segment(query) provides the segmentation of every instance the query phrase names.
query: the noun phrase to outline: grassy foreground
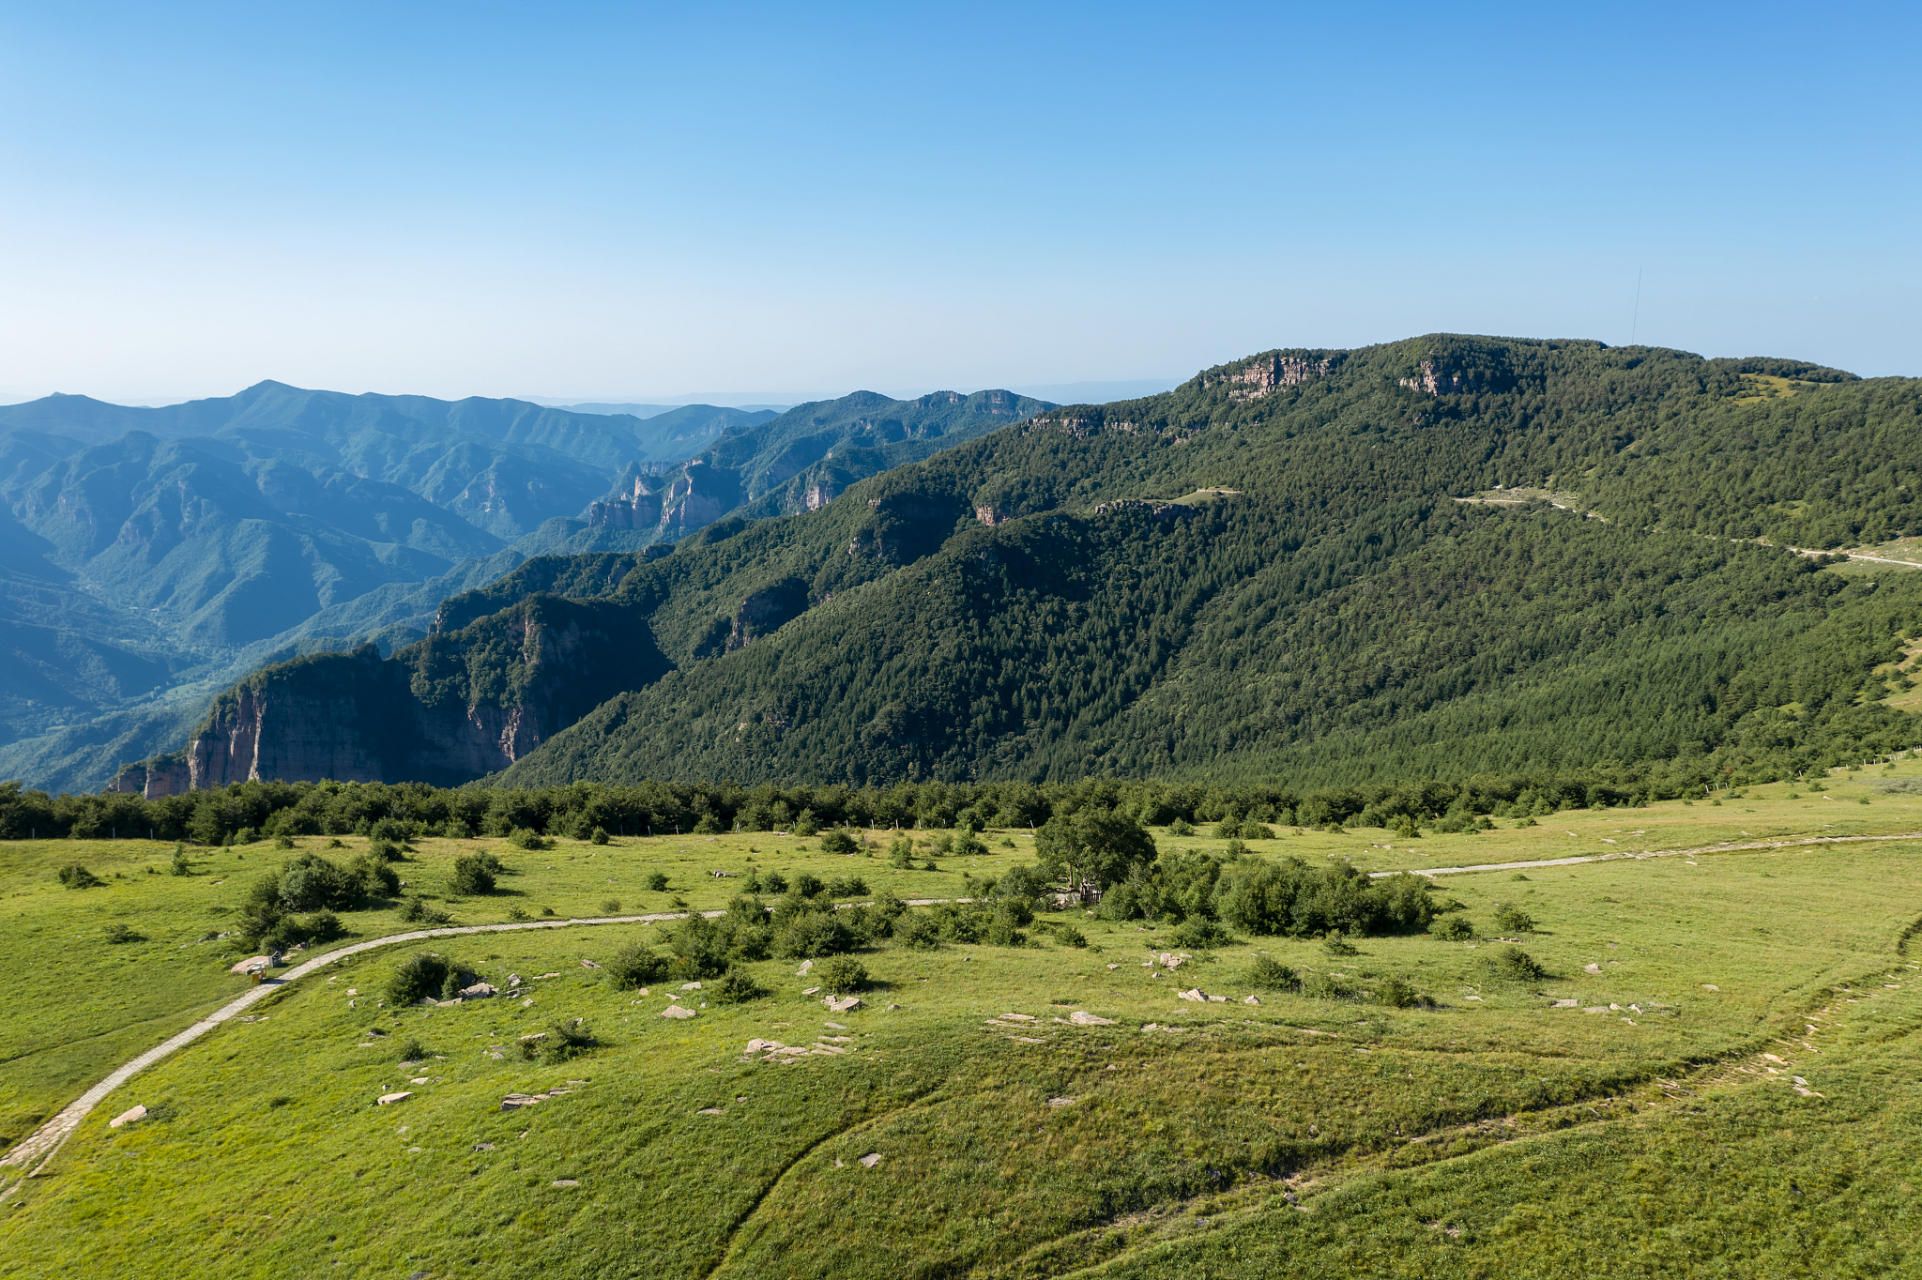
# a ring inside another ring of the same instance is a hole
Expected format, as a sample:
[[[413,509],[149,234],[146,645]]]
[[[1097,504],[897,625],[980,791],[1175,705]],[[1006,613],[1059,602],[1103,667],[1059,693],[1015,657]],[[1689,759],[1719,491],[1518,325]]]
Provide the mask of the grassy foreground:
[[[368,996],[415,946],[371,953],[290,988],[126,1085],[90,1117],[49,1168],[0,1204],[0,1260],[22,1274],[162,1274],[198,1266],[233,1275],[811,1276],[1112,1275],[1899,1275],[1922,1236],[1912,1165],[1922,1110],[1914,1069],[1922,975],[1901,944],[1922,910],[1922,842],[1868,841],[1450,876],[1439,885],[1487,936],[1497,903],[1520,903],[1540,930],[1520,940],[1550,976],[1516,983],[1490,971],[1491,944],[1380,937],[1341,957],[1309,942],[1255,938],[1198,954],[1174,972],[1149,964],[1172,940],[1155,926],[1066,916],[1091,945],[1017,947],[880,948],[861,957],[878,982],[859,1010],[831,1015],[788,960],[747,966],[770,996],[741,1006],[707,1005],[679,984],[620,993],[583,964],[662,928],[627,924],[449,939],[433,946],[497,981],[518,972],[534,994],[443,1008],[371,1009]],[[191,877],[164,875],[170,845],[63,842],[5,847],[0,952],[11,974],[0,1102],[10,1144],[109,1069],[244,989],[232,940],[214,938],[250,877],[285,857],[265,845],[202,852]],[[560,917],[723,906],[749,866],[860,877],[905,897],[959,897],[964,881],[1030,857],[1026,837],[987,856],[908,871],[781,836],[680,837],[518,854],[491,842],[424,842],[402,875],[466,925],[552,910]],[[1783,783],[1711,804],[1555,814],[1535,827],[1401,842],[1379,832],[1278,834],[1255,851],[1390,866],[1448,866],[1788,836],[1922,832],[1905,762],[1789,799]],[[1409,982],[1437,1007],[1402,1009],[1257,991],[1247,973],[1260,953],[1304,970]],[[445,901],[452,854],[481,843],[516,867],[495,896]],[[520,1061],[518,1036],[584,1017],[603,1045],[565,1065]],[[345,917],[362,938],[409,929],[390,909]],[[753,1037],[819,1049],[785,1063],[743,1052]],[[62,890],[52,872],[78,857],[108,885]],[[513,1092],[552,1096],[527,1110],[499,1109]],[[139,1102],[149,1118],[116,1130],[107,1120]],[[1230,1001],[1197,1005],[1174,994],[1193,985]],[[432,1056],[403,1068],[399,1047],[413,1039]],[[1156,832],[1163,849],[1219,843]],[[665,1020],[670,990],[697,1018]],[[103,942],[113,923],[146,940]]]

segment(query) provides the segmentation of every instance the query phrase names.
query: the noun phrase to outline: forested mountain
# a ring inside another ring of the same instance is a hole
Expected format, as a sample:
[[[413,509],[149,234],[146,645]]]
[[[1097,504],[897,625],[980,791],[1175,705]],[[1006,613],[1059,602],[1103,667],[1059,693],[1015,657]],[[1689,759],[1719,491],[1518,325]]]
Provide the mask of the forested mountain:
[[[859,429],[856,417],[891,425],[915,454],[875,455],[858,476],[1007,421],[1007,392],[899,404],[862,392],[793,420],[774,413],[689,404],[643,419],[543,407],[517,401],[341,394],[263,382],[237,395],[158,408],[118,406],[70,395],[0,408],[0,542],[8,552],[0,583],[0,649],[14,674],[0,681],[0,773],[58,786],[100,785],[119,759],[173,742],[217,690],[260,663],[375,640],[385,647],[419,638],[445,596],[491,581],[534,555],[640,547],[678,537],[740,504],[732,467],[766,456],[815,459],[802,435]],[[670,519],[657,501],[649,523],[589,519],[609,490],[658,492],[679,485]],[[710,481],[698,496],[690,476]]]
[[[1206,370],[1170,394],[1054,411],[867,480],[809,514],[713,524],[669,553],[540,559],[442,607],[434,635],[383,660],[371,649],[262,670],[223,698],[159,785],[312,775],[317,743],[338,777],[447,781],[501,767],[505,783],[692,778],[849,782],[1119,775],[1334,782],[1639,761],[1679,770],[1789,770],[1910,740],[1912,719],[1877,704],[1890,686],[1877,673],[1922,622],[1922,575],[1846,576],[1773,543],[1831,549],[1922,531],[1918,381],[1872,380],[1785,360],[1714,360],[1658,349],[1439,335],[1355,351],[1275,351]]]

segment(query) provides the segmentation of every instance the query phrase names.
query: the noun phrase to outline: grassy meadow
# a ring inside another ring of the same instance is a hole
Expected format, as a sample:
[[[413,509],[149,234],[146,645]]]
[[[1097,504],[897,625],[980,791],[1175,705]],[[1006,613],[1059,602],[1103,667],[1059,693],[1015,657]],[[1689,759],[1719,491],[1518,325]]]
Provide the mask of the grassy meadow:
[[[769,994],[729,1006],[673,982],[622,992],[586,965],[670,926],[629,923],[455,937],[367,952],[289,986],[126,1085],[97,1108],[39,1178],[0,1177],[0,1260],[19,1275],[160,1275],[198,1266],[233,1276],[1246,1276],[1899,1275],[1922,1236],[1912,1156],[1922,1123],[1912,1032],[1922,1023],[1922,961],[1903,949],[1922,908],[1922,840],[1865,840],[1445,875],[1435,896],[1460,902],[1481,936],[1467,943],[1417,936],[1357,939],[1351,956],[1310,941],[1244,937],[1163,968],[1171,930],[1068,912],[1038,918],[1025,947],[884,945],[860,956],[875,981],[857,1010],[829,1013],[793,959],[742,965]],[[171,844],[60,841],[0,846],[0,954],[10,975],[0,1073],[0,1136],[10,1146],[110,1069],[248,988],[227,967],[247,953],[221,934],[248,882],[288,856],[267,844],[193,851],[193,875],[168,875]],[[1027,833],[987,832],[991,854],[899,870],[883,855],[827,856],[816,840],[769,834],[631,839],[523,853],[497,841],[422,840],[399,872],[459,925],[723,907],[750,868],[861,879],[906,899],[951,897],[1033,855]],[[1278,831],[1252,851],[1382,869],[1460,866],[1830,836],[1922,834],[1922,762],[1773,785],[1693,803],[1561,814],[1472,835]],[[426,949],[460,960],[497,985],[519,973],[526,996],[389,1009],[377,997],[397,962]],[[1265,991],[1250,977],[1260,955],[1367,990],[1396,977],[1432,1000],[1414,1008]],[[1547,970],[1535,981],[1498,976],[1495,910],[1518,904],[1536,924],[1514,940]],[[564,1063],[521,1060],[518,1038],[580,1018],[601,1044]],[[494,895],[450,898],[452,857],[483,845],[512,868]],[[389,910],[342,913],[352,941],[414,929]],[[78,859],[106,885],[68,891],[53,872]],[[1160,848],[1221,849],[1223,841],[1156,831]],[[754,1038],[810,1049],[790,1056],[746,1052]],[[138,1102],[148,1118],[117,1130],[107,1121]],[[512,1093],[550,1096],[503,1112]]]

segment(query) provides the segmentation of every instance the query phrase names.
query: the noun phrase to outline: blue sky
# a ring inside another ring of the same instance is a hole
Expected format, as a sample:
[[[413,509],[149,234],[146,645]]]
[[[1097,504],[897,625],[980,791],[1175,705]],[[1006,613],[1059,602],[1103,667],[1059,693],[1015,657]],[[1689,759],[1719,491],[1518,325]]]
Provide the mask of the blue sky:
[[[1922,82],[1911,66],[1922,23],[1915,5],[1105,5],[93,4],[0,4],[0,392],[155,399],[226,393],[264,377],[343,389],[632,400],[697,392],[783,395],[1170,377],[1271,346],[1353,346],[1436,330],[1635,340],[1722,355],[1791,354],[1871,374],[1922,374]]]

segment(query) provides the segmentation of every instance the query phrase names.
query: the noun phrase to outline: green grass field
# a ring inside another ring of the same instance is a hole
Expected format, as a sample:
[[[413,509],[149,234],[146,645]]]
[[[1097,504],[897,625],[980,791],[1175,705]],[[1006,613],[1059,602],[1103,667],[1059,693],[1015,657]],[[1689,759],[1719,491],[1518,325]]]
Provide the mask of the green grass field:
[[[1436,896],[1460,900],[1484,939],[1371,938],[1343,957],[1305,940],[1241,939],[1164,970],[1167,930],[1063,913],[1090,945],[948,946],[922,953],[891,944],[861,956],[878,983],[851,1013],[828,1013],[790,959],[746,966],[770,995],[743,1005],[706,1005],[679,982],[623,993],[585,966],[665,926],[613,925],[460,937],[369,952],[289,986],[112,1094],[37,1178],[4,1170],[0,1265],[21,1275],[152,1275],[215,1266],[224,1275],[1254,1276],[1901,1275],[1922,1234],[1913,1167],[1922,1114],[1913,1032],[1922,1019],[1922,975],[1903,942],[1922,910],[1922,841],[1872,839],[1443,876]],[[0,850],[0,951],[10,975],[0,1109],[10,1145],[115,1066],[248,988],[226,968],[245,953],[219,933],[249,880],[287,856],[267,845],[199,852],[192,877],[165,875],[171,845],[52,842]],[[513,852],[494,842],[423,841],[401,874],[465,925],[538,917],[720,908],[749,866],[862,879],[906,898],[943,898],[1032,854],[1026,834],[995,832],[993,854],[910,871],[784,836],[679,837]],[[1401,841],[1380,832],[1277,834],[1254,851],[1382,868],[1467,865],[1799,838],[1922,833],[1921,765],[1829,777],[1822,792],[1776,784],[1709,802],[1551,815],[1535,827]],[[426,948],[466,961],[491,981],[522,974],[530,996],[388,1010],[374,997],[397,961]],[[1247,973],[1261,953],[1308,972],[1344,975],[1363,989],[1400,977],[1436,1003],[1409,1009],[1257,991]],[[1520,904],[1538,928],[1517,941],[1549,971],[1539,983],[1500,979],[1489,964],[1499,903]],[[495,896],[447,901],[452,855],[480,843],[515,867]],[[583,1017],[602,1046],[562,1065],[521,1061],[518,1037]],[[359,939],[408,930],[391,909],[344,917]],[[66,891],[52,872],[78,858],[108,884]],[[786,1063],[744,1051],[753,1038],[816,1049]],[[559,1091],[533,1107],[503,1112],[504,1096]],[[107,1121],[139,1102],[150,1116],[116,1131]],[[1156,832],[1163,850],[1222,843]],[[403,1068],[399,1046],[413,1039],[432,1056]],[[1229,999],[1202,1005],[1176,998],[1190,986]],[[663,1019],[671,994],[699,1016]],[[106,943],[114,923],[145,940]]]

